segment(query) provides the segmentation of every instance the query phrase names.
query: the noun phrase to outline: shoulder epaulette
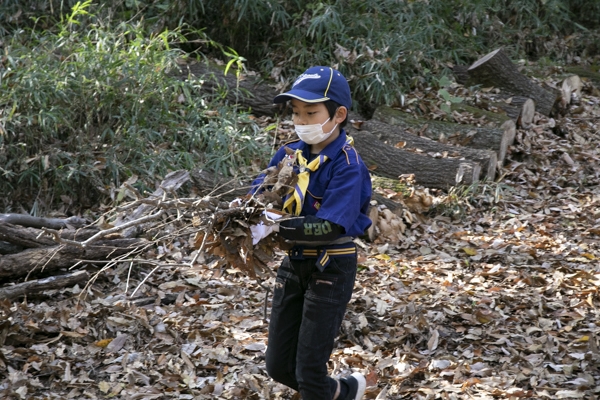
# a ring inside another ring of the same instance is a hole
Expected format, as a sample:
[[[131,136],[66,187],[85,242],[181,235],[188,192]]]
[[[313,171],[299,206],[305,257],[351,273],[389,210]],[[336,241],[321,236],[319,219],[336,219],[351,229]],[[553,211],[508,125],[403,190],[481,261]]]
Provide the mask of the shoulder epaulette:
[[[300,140],[298,137],[297,139],[291,140],[283,143],[282,146],[285,146],[289,144],[299,142]]]
[[[345,153],[346,157],[347,164],[351,164],[351,158],[355,159],[356,163],[360,163],[358,153],[355,148],[351,145],[347,143],[343,145],[342,150]],[[354,157],[351,157],[351,153],[354,153]]]

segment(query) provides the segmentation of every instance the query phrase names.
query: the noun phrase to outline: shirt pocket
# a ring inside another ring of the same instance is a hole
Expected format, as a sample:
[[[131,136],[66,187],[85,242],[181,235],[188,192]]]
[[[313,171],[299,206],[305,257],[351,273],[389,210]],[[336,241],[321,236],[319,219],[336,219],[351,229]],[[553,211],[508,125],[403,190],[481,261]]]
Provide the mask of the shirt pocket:
[[[315,194],[314,195],[312,191],[307,190],[305,197],[305,205],[309,205],[309,209],[313,211],[312,214],[314,214],[320,209],[322,202],[322,195],[320,196]]]

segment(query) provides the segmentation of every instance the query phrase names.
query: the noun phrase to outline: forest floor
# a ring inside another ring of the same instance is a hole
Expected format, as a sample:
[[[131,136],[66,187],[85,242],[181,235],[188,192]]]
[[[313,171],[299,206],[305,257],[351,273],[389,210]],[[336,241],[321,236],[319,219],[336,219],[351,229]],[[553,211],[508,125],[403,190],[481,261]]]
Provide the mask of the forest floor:
[[[497,182],[481,184],[476,188],[453,191],[453,197],[439,193],[438,206],[404,222],[405,228],[394,241],[380,238],[371,243],[360,241],[359,268],[355,290],[330,362],[331,373],[339,377],[359,370],[368,380],[366,399],[595,399],[600,397],[600,100],[597,91],[585,91],[565,116],[553,120],[537,115],[533,128],[519,131]],[[0,397],[7,399],[293,399],[294,392],[272,381],[265,372],[264,355],[266,347],[272,278],[259,283],[234,269],[216,268],[217,260],[199,257],[193,267],[185,266],[193,257],[192,237],[180,237],[146,255],[164,263],[140,288],[138,295],[150,300],[132,304],[127,295],[153,268],[126,264],[104,271],[92,286],[67,288],[16,301],[0,300]],[[276,270],[281,253],[271,263]]]

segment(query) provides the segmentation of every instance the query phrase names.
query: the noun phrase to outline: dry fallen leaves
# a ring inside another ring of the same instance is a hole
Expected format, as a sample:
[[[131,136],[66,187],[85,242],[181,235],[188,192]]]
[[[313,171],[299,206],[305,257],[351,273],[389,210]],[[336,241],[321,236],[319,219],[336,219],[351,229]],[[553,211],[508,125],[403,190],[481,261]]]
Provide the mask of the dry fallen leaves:
[[[551,129],[547,119],[538,115],[531,130],[520,130],[503,171],[503,179],[464,199],[461,215],[433,211],[405,208],[409,214],[396,215],[380,210],[380,218],[390,225],[397,223],[395,237],[385,235],[375,243],[360,242],[360,267],[354,294],[329,366],[336,376],[362,370],[368,377],[367,399],[590,399],[599,397],[600,273],[600,207],[599,98],[590,95],[589,84],[584,82],[577,117],[564,116],[556,126],[566,127],[566,131]],[[83,294],[79,286],[46,292],[43,296],[18,302],[0,301],[0,397],[15,399],[43,398],[52,399],[107,398],[132,399],[292,399],[293,392],[268,378],[263,367],[268,321],[262,318],[273,277],[260,284],[238,268],[222,263],[219,257],[202,254],[192,266],[187,265],[196,255],[193,234],[170,237],[144,255],[166,264],[146,279],[149,269],[142,264],[132,269],[124,262],[107,269]],[[128,287],[145,279],[134,299],[128,297]],[[277,251],[266,265],[273,270],[282,254]]]

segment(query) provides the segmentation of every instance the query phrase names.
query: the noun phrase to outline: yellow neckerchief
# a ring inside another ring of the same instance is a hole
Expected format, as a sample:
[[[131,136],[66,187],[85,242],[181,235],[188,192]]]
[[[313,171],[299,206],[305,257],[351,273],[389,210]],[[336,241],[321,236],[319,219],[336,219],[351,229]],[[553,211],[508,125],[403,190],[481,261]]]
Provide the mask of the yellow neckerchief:
[[[320,154],[309,163],[302,153],[301,149],[295,150],[296,160],[299,166],[299,172],[297,175],[297,182],[293,191],[284,202],[283,210],[289,213],[297,216],[300,215],[303,205],[305,196],[309,183],[311,172],[315,172],[319,167],[329,159],[326,155]],[[352,146],[354,142],[352,137],[347,136],[346,143]]]

